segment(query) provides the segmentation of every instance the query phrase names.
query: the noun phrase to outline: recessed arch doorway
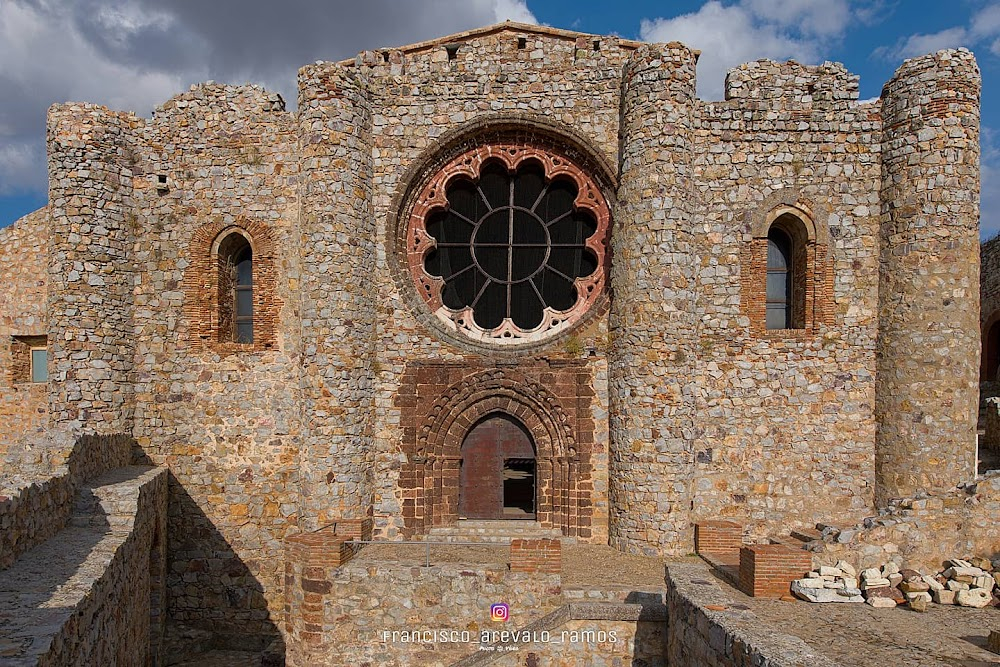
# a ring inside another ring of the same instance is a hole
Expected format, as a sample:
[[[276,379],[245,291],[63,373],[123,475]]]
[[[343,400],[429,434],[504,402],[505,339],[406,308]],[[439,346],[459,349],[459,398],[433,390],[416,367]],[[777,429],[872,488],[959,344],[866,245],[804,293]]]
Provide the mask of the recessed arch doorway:
[[[536,447],[528,430],[518,419],[503,413],[492,413],[477,422],[469,431],[462,443],[459,476],[459,517],[471,519],[535,519],[537,487]]]

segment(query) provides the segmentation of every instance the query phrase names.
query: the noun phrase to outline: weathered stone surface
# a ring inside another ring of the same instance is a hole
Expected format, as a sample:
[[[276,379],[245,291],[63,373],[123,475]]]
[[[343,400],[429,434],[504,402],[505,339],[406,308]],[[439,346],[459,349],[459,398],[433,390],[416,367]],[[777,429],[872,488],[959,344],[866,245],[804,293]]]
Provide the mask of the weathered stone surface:
[[[955,604],[956,593],[953,591],[945,589],[936,589],[932,591],[932,599],[936,604],[951,605]]]
[[[863,602],[866,600],[862,596],[860,591],[856,589],[844,589],[812,588],[803,586],[799,583],[801,580],[792,581],[791,589],[792,593],[803,600],[820,603],[857,602]]]
[[[961,606],[980,608],[988,606],[992,601],[992,595],[984,589],[972,589],[968,590],[961,590],[956,593],[955,603]]]

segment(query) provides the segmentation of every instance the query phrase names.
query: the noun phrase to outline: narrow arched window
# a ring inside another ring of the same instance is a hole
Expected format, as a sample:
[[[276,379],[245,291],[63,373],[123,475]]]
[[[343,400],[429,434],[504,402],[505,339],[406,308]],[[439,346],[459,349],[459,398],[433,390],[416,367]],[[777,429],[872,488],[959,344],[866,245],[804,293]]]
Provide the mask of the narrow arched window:
[[[253,328],[253,252],[249,242],[242,234],[232,233],[221,242],[218,249],[219,279],[219,306],[220,340],[246,344],[252,344],[254,339]]]
[[[792,328],[793,316],[792,281],[793,273],[793,255],[792,240],[782,229],[772,226],[768,233],[767,269],[766,282],[766,328],[770,330],[787,329]]]

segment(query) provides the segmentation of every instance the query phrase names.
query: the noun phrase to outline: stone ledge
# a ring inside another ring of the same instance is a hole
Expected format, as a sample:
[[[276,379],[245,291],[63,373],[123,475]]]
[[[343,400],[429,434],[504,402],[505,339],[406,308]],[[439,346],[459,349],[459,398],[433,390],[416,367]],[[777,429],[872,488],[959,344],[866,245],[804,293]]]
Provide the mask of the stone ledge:
[[[706,664],[695,660],[693,656],[708,655],[713,659],[708,663],[720,667],[741,667],[745,665],[766,665],[770,667],[791,667],[801,665],[813,667],[835,667],[836,663],[823,656],[799,638],[773,632],[749,610],[734,606],[733,602],[712,579],[712,575],[707,566],[701,563],[669,563],[667,567],[668,663],[677,665]]]

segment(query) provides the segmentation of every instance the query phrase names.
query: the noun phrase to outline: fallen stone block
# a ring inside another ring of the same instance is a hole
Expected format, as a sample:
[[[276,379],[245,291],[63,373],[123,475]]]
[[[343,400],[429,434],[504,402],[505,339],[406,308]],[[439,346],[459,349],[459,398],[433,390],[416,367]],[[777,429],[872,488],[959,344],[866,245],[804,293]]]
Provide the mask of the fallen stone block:
[[[860,587],[864,590],[875,588],[889,587],[891,585],[889,579],[870,579],[866,580],[863,580]]]
[[[819,570],[820,575],[823,576],[842,577],[844,573],[839,568],[826,566],[821,566]]]
[[[841,560],[836,563],[834,567],[844,573],[848,577],[853,578],[857,578],[857,571],[854,567],[844,560]]]
[[[944,585],[938,581],[933,577],[929,575],[924,575],[922,579],[928,585],[929,589],[935,591],[944,589]]]
[[[986,558],[980,557],[976,557],[969,560],[970,564],[975,567],[988,571],[992,569],[992,564],[990,560]]]
[[[909,601],[909,605],[912,610],[918,612],[926,612],[930,601],[922,597],[916,597]]]
[[[944,576],[953,579],[960,577],[975,577],[984,575],[986,573],[979,568],[971,567],[953,567],[948,568],[944,573]]]
[[[868,580],[879,579],[883,579],[881,571],[875,568],[869,568],[862,571],[861,576],[862,581]]]
[[[900,583],[899,588],[906,594],[920,592],[926,592],[931,589],[928,584],[922,580],[918,581],[907,580]]]
[[[888,580],[891,586],[897,586],[903,581],[903,577],[900,573],[895,573],[888,576]]]
[[[891,574],[899,573],[900,569],[898,565],[891,561],[884,565],[881,569],[881,573],[886,577]]]
[[[916,600],[921,600],[928,603],[932,600],[931,594],[926,592],[911,592],[907,593],[904,593],[908,602],[912,603]]]
[[[891,598],[883,597],[869,597],[866,601],[866,603],[874,608],[895,608],[897,605],[896,601]]]
[[[947,605],[954,605],[955,603],[956,592],[941,588],[943,589],[935,590],[932,593],[932,598],[935,603]]]
[[[954,591],[967,590],[970,588],[969,584],[953,580],[949,580],[945,585],[947,589]]]
[[[956,594],[956,603],[960,606],[978,608],[982,608],[988,606],[992,601],[992,595],[983,588],[960,591]]]
[[[995,582],[993,576],[985,576],[975,577],[970,587],[975,588],[985,589],[992,592]]]
[[[864,602],[864,599],[856,588],[852,591],[845,589],[841,589],[809,588],[799,585],[799,580],[794,580],[791,585],[791,591],[795,596],[807,601],[818,603],[833,603]]]
[[[810,577],[796,580],[792,583],[797,583],[801,588],[820,589],[825,588],[826,581],[820,578],[815,578]]]

